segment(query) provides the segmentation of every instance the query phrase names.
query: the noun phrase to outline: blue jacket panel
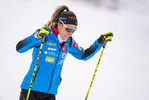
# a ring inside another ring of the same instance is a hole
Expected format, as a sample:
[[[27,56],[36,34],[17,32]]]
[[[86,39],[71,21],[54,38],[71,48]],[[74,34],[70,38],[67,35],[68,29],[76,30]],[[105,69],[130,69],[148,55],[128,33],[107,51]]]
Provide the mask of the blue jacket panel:
[[[68,52],[69,53],[71,54],[76,58],[82,60],[87,60],[91,58],[96,52],[100,50],[100,49],[103,44],[99,44],[96,40],[89,48],[85,50],[76,43],[75,40],[70,37],[62,46],[59,44],[59,40],[58,39],[55,35],[52,29],[50,33],[48,36],[47,36],[42,49],[38,64],[35,76],[34,82],[33,82],[31,90],[46,93],[52,94],[56,95],[58,87],[61,81],[61,73],[63,64]],[[25,52],[32,48],[33,48],[32,58],[32,62],[30,66],[30,68],[23,81],[21,85],[21,88],[26,89],[28,90],[30,85],[31,80],[35,66],[41,42],[41,38],[40,40],[32,35],[21,41],[17,44],[17,51],[21,53]],[[36,32],[38,32],[37,30]]]

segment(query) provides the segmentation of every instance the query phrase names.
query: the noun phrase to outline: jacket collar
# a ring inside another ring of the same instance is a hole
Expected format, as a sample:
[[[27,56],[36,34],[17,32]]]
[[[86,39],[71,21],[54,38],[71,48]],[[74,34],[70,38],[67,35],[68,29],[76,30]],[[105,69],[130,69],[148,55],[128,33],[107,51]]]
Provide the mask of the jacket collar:
[[[53,23],[52,25],[52,29],[56,37],[58,38],[60,45],[64,42],[68,41],[67,40],[63,40],[58,32],[55,27],[57,23]]]
[[[54,22],[52,25],[52,29],[56,37],[58,38],[58,34],[59,34],[55,27],[56,26]]]

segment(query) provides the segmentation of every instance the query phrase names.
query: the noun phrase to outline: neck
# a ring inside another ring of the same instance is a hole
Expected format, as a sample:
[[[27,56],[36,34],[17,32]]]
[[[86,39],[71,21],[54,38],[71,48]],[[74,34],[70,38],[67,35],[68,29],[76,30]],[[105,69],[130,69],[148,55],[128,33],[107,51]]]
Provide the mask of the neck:
[[[58,35],[58,39],[60,44],[62,44],[62,43],[67,41],[68,40],[63,40],[61,36],[60,35],[59,33]]]
[[[67,41],[68,40],[63,40],[59,33],[57,28],[55,28],[56,24],[54,24],[56,23],[52,24],[52,28],[55,35],[58,39],[60,44],[62,44],[62,43]]]

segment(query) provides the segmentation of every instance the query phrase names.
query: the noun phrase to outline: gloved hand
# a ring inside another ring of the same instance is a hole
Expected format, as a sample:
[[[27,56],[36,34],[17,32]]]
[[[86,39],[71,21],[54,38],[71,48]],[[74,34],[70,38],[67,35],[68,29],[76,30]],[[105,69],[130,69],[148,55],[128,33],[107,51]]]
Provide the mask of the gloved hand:
[[[49,28],[44,27],[43,28],[42,27],[38,33],[37,32],[37,37],[39,38],[43,38],[41,37],[46,36],[44,37],[48,36],[50,30],[51,31]]]
[[[108,32],[103,34],[98,38],[98,43],[104,43],[105,40],[110,41],[112,40],[113,34],[112,32]]]

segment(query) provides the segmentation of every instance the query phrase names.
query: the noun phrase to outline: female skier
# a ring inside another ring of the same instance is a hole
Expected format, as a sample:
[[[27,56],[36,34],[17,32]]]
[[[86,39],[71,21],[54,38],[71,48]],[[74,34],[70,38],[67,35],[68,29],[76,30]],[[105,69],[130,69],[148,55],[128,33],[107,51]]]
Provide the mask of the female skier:
[[[76,14],[75,16],[74,12],[70,11],[68,7],[64,5],[60,6],[59,6],[53,14],[50,21],[42,28],[36,31],[30,36],[21,41],[17,43],[16,50],[20,53],[22,53],[27,51],[32,48],[33,48],[32,61],[30,68],[23,81],[21,85],[21,89],[20,100],[26,100],[32,77],[36,63],[41,43],[43,37],[46,37],[42,47],[41,53],[37,68],[32,85],[30,94],[29,99],[30,100],[56,100],[55,96],[57,93],[58,86],[60,85],[61,79],[61,72],[64,61],[68,53],[72,54],[75,58],[82,60],[87,60],[94,56],[94,54],[98,52],[103,45],[104,41],[106,40],[108,41],[112,39],[113,35],[113,34],[109,32],[110,33],[103,34],[88,48],[85,50],[77,44],[75,40],[72,38],[72,34],[76,31],[78,22],[77,21]]]

